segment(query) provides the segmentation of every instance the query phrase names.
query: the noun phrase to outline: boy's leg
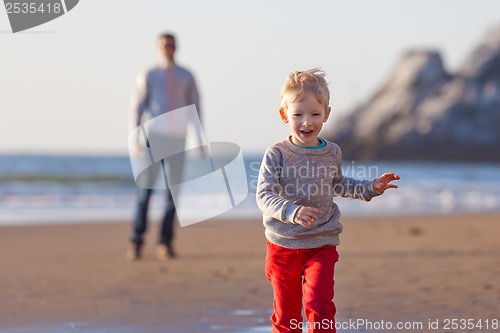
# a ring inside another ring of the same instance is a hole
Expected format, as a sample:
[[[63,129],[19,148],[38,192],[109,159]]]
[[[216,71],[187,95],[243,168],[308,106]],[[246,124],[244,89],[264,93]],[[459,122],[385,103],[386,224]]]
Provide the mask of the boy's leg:
[[[267,250],[265,266],[266,276],[272,285],[274,294],[274,312],[271,316],[270,320],[273,327],[272,333],[282,333],[287,332],[298,333],[302,333],[302,317],[301,313],[302,307],[302,262],[299,262],[300,258],[299,251],[295,249],[284,248],[267,241]]]
[[[306,317],[311,327],[308,333],[325,332],[336,332],[335,327],[335,317],[336,309],[333,301],[334,293],[334,268],[335,264],[338,260],[338,253],[335,246],[323,246],[323,247],[311,250],[306,258],[304,266],[304,280],[303,284],[304,304]]]

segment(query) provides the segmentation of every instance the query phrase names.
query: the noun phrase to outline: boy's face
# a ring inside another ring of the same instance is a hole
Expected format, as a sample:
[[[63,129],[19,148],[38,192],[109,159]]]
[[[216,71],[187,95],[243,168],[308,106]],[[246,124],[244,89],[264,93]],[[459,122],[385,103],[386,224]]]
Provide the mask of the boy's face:
[[[322,103],[319,103],[315,96],[310,93],[305,93],[302,100],[294,102],[287,103],[288,107],[286,111],[282,108],[280,108],[280,115],[282,120],[290,126],[292,137],[292,143],[301,146],[314,146],[320,143],[317,138],[322,128],[324,122],[326,122],[330,113],[330,107],[326,108]]]

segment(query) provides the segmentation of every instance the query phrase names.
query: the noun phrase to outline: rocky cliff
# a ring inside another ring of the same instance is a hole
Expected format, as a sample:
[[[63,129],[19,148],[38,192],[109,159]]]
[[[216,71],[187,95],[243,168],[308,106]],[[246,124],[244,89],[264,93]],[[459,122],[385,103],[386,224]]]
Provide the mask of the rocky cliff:
[[[330,133],[325,137],[341,145],[345,159],[426,160],[500,161],[500,25],[487,32],[485,37],[471,53],[461,69],[456,73],[447,73],[439,52],[424,50],[416,50],[406,53],[399,61],[387,83],[365,103],[359,106],[346,117],[334,122]]]

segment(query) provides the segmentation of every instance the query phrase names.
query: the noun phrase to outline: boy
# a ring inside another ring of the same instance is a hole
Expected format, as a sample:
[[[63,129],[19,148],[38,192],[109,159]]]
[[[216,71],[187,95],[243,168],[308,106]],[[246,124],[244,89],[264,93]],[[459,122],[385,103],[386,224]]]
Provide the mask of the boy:
[[[273,288],[274,296],[274,313],[270,316],[274,332],[302,332],[302,302],[304,306],[309,332],[336,332],[334,318],[336,311],[333,301],[334,291],[334,266],[338,259],[336,248],[342,228],[338,206],[333,201],[334,196],[350,197],[368,201],[390,188],[398,188],[391,181],[401,179],[395,174],[389,171],[373,181],[361,181],[343,176],[341,168],[342,159],[340,147],[317,136],[330,115],[329,92],[324,73],[317,69],[301,72],[297,71],[290,74],[281,90],[281,107],[279,111],[281,119],[290,126],[291,134],[288,138],[268,148],[261,164],[256,195],[257,204],[262,211],[267,245],[265,272]]]

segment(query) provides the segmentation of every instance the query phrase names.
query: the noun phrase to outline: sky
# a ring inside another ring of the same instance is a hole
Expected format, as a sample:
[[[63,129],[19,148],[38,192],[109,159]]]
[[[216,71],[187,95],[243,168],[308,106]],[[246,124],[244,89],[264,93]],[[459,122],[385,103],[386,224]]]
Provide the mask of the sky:
[[[204,130],[209,141],[224,141],[239,144],[244,153],[263,153],[268,146],[286,137],[289,131],[279,118],[279,90],[290,71],[320,67],[324,69],[330,82],[332,114],[326,127],[335,126],[335,120],[372,95],[387,78],[401,55],[411,49],[428,49],[440,51],[448,71],[457,70],[488,29],[500,22],[500,2],[496,0],[436,0],[407,1],[385,0],[321,1],[254,1],[81,0],[75,8],[62,17],[24,32],[12,34],[5,9],[0,9],[0,153],[69,154],[127,154],[129,104],[138,72],[159,62],[155,46],[157,34],[164,31],[176,33],[178,46],[176,61],[194,73],[201,94]]]

